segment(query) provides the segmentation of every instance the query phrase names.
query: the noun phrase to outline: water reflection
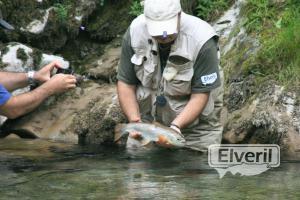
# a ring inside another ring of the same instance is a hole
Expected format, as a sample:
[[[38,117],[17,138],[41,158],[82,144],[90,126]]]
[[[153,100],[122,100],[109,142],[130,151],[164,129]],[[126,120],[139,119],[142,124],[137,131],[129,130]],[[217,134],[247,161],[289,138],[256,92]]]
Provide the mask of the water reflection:
[[[251,177],[234,176],[227,174],[223,179],[219,179],[217,172],[208,166],[206,155],[188,151],[163,150],[159,149],[151,151],[127,151],[123,149],[104,147],[84,147],[76,145],[64,144],[41,140],[30,140],[6,139],[0,141],[0,171],[1,175],[0,186],[0,199],[271,199],[300,199],[299,180],[300,173],[298,171],[299,162],[283,162],[280,168],[270,170],[262,175]]]

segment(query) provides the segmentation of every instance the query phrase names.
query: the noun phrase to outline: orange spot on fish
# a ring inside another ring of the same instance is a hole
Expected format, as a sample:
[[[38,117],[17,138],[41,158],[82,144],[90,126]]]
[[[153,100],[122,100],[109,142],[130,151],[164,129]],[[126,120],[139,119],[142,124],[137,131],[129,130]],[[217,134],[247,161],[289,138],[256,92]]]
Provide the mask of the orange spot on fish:
[[[163,135],[159,135],[158,138],[158,142],[161,143],[166,143],[167,142],[167,138]]]
[[[166,136],[162,135],[158,135],[158,142],[157,143],[166,147],[171,147],[172,145],[171,146]]]

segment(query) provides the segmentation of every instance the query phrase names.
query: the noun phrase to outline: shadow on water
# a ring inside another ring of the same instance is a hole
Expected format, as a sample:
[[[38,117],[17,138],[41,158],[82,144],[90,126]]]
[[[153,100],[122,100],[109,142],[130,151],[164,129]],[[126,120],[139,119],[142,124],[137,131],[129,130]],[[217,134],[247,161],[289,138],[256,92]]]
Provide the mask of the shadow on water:
[[[298,160],[288,161],[283,161],[280,168],[270,170],[258,176],[248,177],[234,176],[228,173],[224,178],[220,179],[216,171],[207,165],[207,155],[184,150],[166,150],[162,149],[146,150],[133,150],[129,151],[121,148],[112,147],[86,146],[73,145],[41,140],[29,140],[5,139],[0,141],[0,171],[1,175],[0,186],[0,199],[121,199],[249,199],[281,199],[286,198],[298,199],[300,195],[298,179],[300,175],[298,171],[300,164]]]

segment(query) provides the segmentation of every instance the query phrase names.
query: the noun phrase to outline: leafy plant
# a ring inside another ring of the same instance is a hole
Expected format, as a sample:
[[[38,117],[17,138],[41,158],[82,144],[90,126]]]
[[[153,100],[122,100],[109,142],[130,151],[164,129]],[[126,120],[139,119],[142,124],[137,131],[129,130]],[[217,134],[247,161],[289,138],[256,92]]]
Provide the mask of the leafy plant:
[[[277,80],[284,85],[289,86],[298,86],[299,88],[300,82],[300,36],[300,6],[293,3],[293,0],[290,0],[283,12],[279,13],[278,16],[273,16],[272,18],[268,18],[270,15],[267,14],[267,19],[263,19],[264,23],[273,25],[267,28],[263,27],[264,33],[261,37],[262,48],[258,53],[252,66],[250,66],[250,70],[256,70],[265,77],[271,76]],[[278,25],[280,21],[280,26]]]
[[[197,16],[205,20],[211,21],[214,20],[223,12],[232,4],[233,0],[197,0],[196,13]]]
[[[58,17],[58,18],[61,22],[65,22],[67,19],[70,6],[59,3],[55,3],[57,4],[54,4],[54,9]]]
[[[261,31],[263,27],[268,26],[268,24],[269,20],[274,18],[275,16],[275,8],[272,3],[271,4],[269,0],[249,0],[246,6],[244,7],[242,12],[246,17],[244,20],[243,26],[245,27],[248,32],[250,32]]]
[[[131,5],[129,14],[136,17],[137,16],[138,16],[143,13],[143,7],[140,1],[141,0],[133,0],[132,5]]]

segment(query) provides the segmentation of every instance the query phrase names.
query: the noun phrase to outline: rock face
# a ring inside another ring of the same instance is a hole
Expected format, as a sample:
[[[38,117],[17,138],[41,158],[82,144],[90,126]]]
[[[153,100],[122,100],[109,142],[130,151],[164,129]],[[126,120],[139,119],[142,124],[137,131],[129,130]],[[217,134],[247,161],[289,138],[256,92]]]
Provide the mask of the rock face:
[[[115,0],[105,1],[103,6],[99,6],[95,14],[91,16],[89,22],[86,26],[89,34],[91,38],[99,42],[110,42],[119,35],[124,33],[131,21],[132,16],[128,15],[130,9],[131,1],[125,0],[121,1]]]
[[[96,8],[98,0],[78,1],[67,1],[64,3],[56,3],[58,2],[49,0],[45,1],[33,1],[11,0],[1,0],[0,8],[3,13],[3,17],[11,23],[15,27],[16,31],[11,32],[0,30],[0,37],[3,42],[14,41],[18,41],[24,43],[29,43],[30,45],[43,50],[52,51],[58,50],[64,46],[69,38],[75,38],[78,34],[82,21],[86,19]]]
[[[86,82],[75,90],[61,96],[53,97],[47,101],[35,111],[25,116],[15,120],[8,120],[2,127],[2,137],[10,133],[14,133],[22,137],[49,139],[73,143],[78,143],[78,136],[80,136],[81,142],[98,143],[111,142],[113,137],[113,128],[115,124],[124,121],[124,118],[119,109],[114,87],[110,85],[104,84],[100,85],[92,82]]]
[[[115,47],[106,48],[105,52],[106,52],[103,56],[85,67],[86,71],[89,75],[91,77],[94,79],[101,79],[111,83],[116,82],[117,68],[120,59],[121,49],[120,47],[114,48]]]
[[[296,93],[284,91],[282,87],[271,82],[266,85],[263,85],[259,88],[260,94],[256,97],[248,101],[243,107],[231,112],[225,130],[223,139],[226,143],[251,144],[279,144],[282,148],[288,152],[294,152],[299,151],[300,145],[300,131],[299,127],[300,121],[300,117],[299,112],[300,108]]]

